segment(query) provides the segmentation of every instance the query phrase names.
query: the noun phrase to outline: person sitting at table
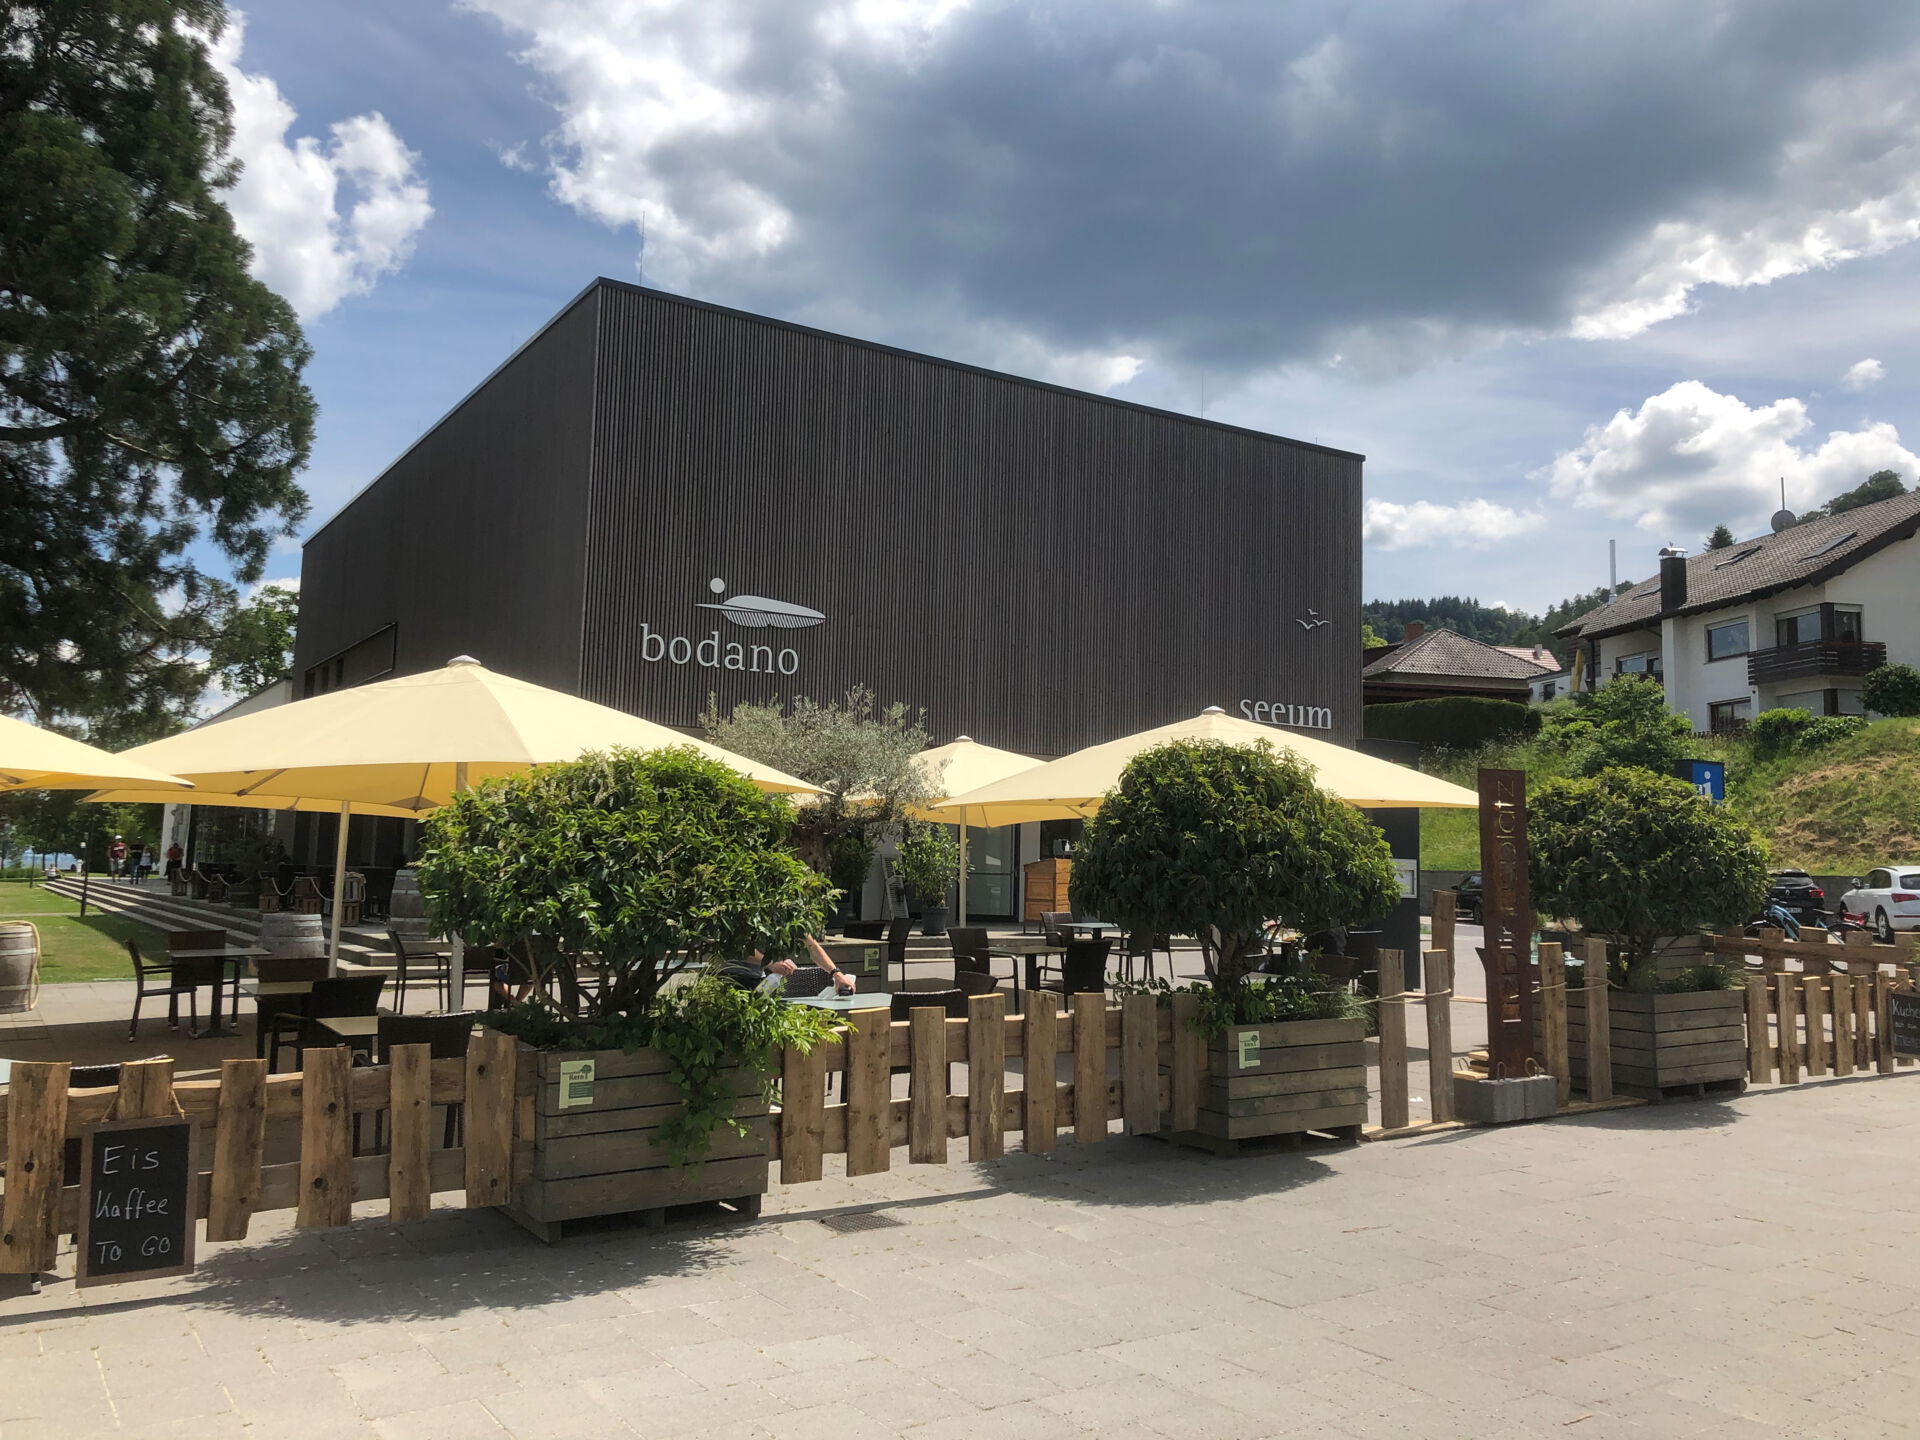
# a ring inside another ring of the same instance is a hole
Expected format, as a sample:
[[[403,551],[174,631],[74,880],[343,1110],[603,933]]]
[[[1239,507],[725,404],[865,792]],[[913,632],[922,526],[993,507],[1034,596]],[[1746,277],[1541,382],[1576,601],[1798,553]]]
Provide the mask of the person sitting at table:
[[[769,960],[761,949],[755,949],[750,962],[729,962],[721,967],[721,973],[744,988],[755,988],[769,976],[792,977],[799,968],[794,960],[782,957]],[[830,955],[814,936],[808,935],[803,938],[813,964],[827,976],[840,994],[852,994],[855,989],[855,978],[839,968]]]

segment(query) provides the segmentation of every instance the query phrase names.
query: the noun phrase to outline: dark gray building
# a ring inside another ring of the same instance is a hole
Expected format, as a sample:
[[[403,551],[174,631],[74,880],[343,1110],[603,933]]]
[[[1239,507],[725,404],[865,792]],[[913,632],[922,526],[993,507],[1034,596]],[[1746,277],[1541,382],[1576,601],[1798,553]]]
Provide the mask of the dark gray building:
[[[706,701],[837,695],[856,682],[923,708],[936,738],[964,732],[1008,749],[1049,756],[1218,705],[1351,740],[1359,733],[1360,456],[1009,377],[603,280],[595,283],[306,543],[296,679],[301,694],[436,666],[456,654],[676,726],[692,726]]]

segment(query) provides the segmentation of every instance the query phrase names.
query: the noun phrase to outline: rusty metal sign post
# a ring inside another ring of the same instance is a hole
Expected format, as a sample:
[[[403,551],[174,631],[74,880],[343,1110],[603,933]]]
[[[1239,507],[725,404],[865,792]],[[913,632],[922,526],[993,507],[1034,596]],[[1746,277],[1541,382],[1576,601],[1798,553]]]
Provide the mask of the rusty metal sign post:
[[[1525,771],[1482,769],[1478,773],[1485,941],[1482,956],[1486,972],[1489,1072],[1495,1079],[1527,1076],[1534,1053],[1531,983],[1533,916],[1530,897]]]

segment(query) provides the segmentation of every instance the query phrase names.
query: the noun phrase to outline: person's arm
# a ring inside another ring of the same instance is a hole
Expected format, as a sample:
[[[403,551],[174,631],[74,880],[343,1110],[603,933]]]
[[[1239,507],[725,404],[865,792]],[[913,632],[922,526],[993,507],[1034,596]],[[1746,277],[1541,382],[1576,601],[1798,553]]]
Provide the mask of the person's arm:
[[[803,937],[816,966],[826,971],[832,978],[837,989],[842,993],[851,993],[855,987],[854,978],[839,968],[830,955],[813,935]]]

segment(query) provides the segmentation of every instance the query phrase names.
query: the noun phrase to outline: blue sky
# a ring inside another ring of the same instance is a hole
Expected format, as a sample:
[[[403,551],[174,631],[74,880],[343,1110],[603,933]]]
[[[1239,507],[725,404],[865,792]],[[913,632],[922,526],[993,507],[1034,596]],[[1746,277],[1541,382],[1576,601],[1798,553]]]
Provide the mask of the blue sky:
[[[1448,0],[1416,7],[1139,0],[469,0],[465,4],[263,3],[226,40],[247,174],[233,202],[265,275],[300,303],[316,355],[309,378],[322,408],[309,528],[334,512],[596,274],[635,279],[645,219],[648,281],[703,298],[1163,406],[1209,416],[1367,453],[1369,596],[1459,593],[1534,609],[1604,580],[1609,536],[1636,577],[1665,540],[1694,544],[1715,521],[1757,532],[1787,476],[1792,503],[1808,506],[1885,465],[1920,474],[1913,309],[1920,175],[1920,9],[1848,0],[1514,5]],[[270,573],[298,572],[291,545]]]

